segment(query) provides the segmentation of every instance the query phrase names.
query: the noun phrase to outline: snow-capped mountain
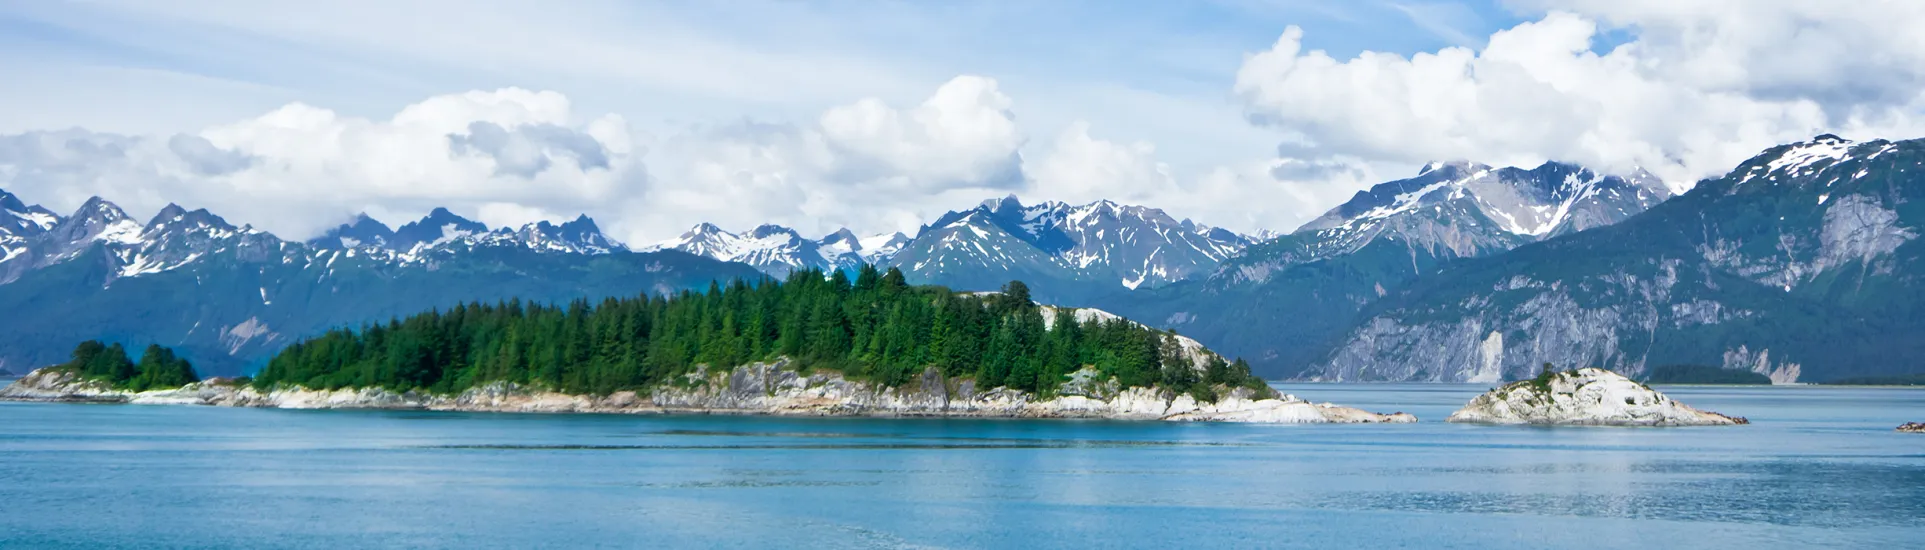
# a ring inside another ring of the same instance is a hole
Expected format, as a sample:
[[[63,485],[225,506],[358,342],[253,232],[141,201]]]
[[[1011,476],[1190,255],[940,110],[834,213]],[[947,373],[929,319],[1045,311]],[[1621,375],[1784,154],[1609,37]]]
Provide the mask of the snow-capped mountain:
[[[1153,320],[1248,360],[1266,376],[1295,376],[1316,360],[1307,351],[1328,339],[1364,306],[1416,278],[1431,274],[1448,260],[1497,254],[1531,242],[1615,223],[1671,197],[1672,189],[1642,171],[1628,176],[1607,175],[1569,164],[1547,163],[1534,169],[1497,168],[1470,162],[1429,163],[1416,177],[1378,184],[1291,233],[1252,245],[1202,277],[1151,292],[1105,296],[1096,305],[1134,318]]]
[[[488,228],[483,224],[456,215],[444,208],[435,208],[429,215],[418,221],[411,222],[394,231],[393,241],[388,248],[403,251],[409,250],[420,244],[436,245],[478,236],[488,232]]]
[[[234,375],[296,338],[340,325],[364,323],[428,308],[450,307],[469,301],[517,298],[545,302],[669,292],[706,286],[710,281],[755,277],[753,268],[678,254],[633,253],[607,237],[586,216],[561,224],[538,222],[515,228],[490,228],[441,209],[396,231],[365,215],[306,243],[287,241],[248,226],[237,227],[210,212],[168,205],[143,225],[111,203],[95,197],[65,218],[0,192],[0,312],[0,369],[24,371],[57,361],[77,339],[100,338],[136,345],[157,341],[189,351],[203,374]]]
[[[502,228],[490,234],[490,238],[503,244],[527,246],[532,249],[579,254],[603,254],[626,249],[622,244],[607,237],[593,220],[582,214],[573,220],[556,226],[545,220],[525,225],[511,233]]]
[[[0,193],[6,224],[0,235],[0,284],[9,283],[31,270],[52,266],[78,257],[97,244],[105,246],[103,258],[113,269],[103,284],[111,284],[113,279],[170,271],[216,252],[257,248],[260,254],[287,255],[290,262],[310,263],[338,256],[344,251],[359,251],[362,256],[403,263],[424,261],[458,249],[478,247],[517,247],[546,252],[585,254],[603,254],[626,249],[608,237],[586,216],[558,225],[543,221],[515,228],[492,229],[439,207],[421,220],[404,225],[400,230],[389,230],[385,224],[363,215],[303,244],[286,242],[268,233],[249,227],[236,227],[204,209],[189,210],[170,203],[146,224],[138,223],[117,206],[97,197],[88,200],[72,216],[60,217],[39,206],[28,206],[11,194]]]
[[[251,228],[238,228],[204,209],[189,211],[177,205],[169,204],[144,226],[136,238],[112,242],[108,249],[113,263],[118,269],[114,274],[115,278],[137,277],[176,269],[194,262],[206,256],[233,248],[250,252],[255,258],[278,253],[282,241],[268,234]]]
[[[320,248],[354,248],[367,245],[386,248],[396,241],[394,231],[383,223],[364,214],[359,214],[353,221],[328,231],[321,236],[308,241],[308,245]]]
[[[1054,201],[1026,206],[1013,196],[985,202],[973,209],[948,213],[924,228],[894,256],[890,264],[903,270],[912,280],[986,291],[1008,280],[990,281],[1012,274],[1026,274],[1031,287],[1060,301],[1131,289],[1156,287],[1210,271],[1220,262],[1240,252],[1253,241],[1230,231],[1173,218],[1160,209],[1099,201],[1078,206]]]
[[[1024,280],[1043,300],[1072,301],[1098,294],[1159,286],[1209,271],[1253,242],[1248,238],[1229,231],[1173,218],[1159,209],[1100,201],[1082,205],[1048,202],[1027,207],[1013,196],[985,201],[974,208],[949,212],[921,228],[914,237],[898,233],[860,237],[845,228],[813,241],[783,226],[765,225],[739,235],[709,224],[700,224],[676,238],[650,246],[646,250],[673,249],[722,260],[747,263],[773,275],[783,276],[796,269],[847,269],[864,263],[899,268],[914,283],[944,285],[963,290],[993,290],[1014,279]]]
[[[676,250],[719,260],[745,263],[773,276],[784,277],[795,270],[804,269],[831,270],[852,268],[863,263],[883,264],[909,239],[899,233],[860,238],[845,228],[817,240],[806,239],[794,230],[780,225],[765,224],[740,234],[730,232],[708,223],[701,223],[677,237],[646,247],[645,251]]]
[[[864,263],[879,265],[887,264],[892,257],[905,245],[913,240],[900,232],[859,237],[846,228],[830,234],[817,242],[825,257],[839,258],[837,264],[850,265]]]
[[[27,272],[69,260],[81,254],[96,242],[122,246],[137,244],[143,231],[143,227],[118,207],[96,197],[83,204],[73,215],[66,217],[38,215],[50,211],[38,206],[27,206],[23,209],[29,216],[17,216],[10,211],[8,215],[17,220],[31,220],[29,224],[11,223],[6,253],[0,256],[0,284],[11,282]],[[16,203],[21,201],[8,195]]]
[[[61,220],[60,216],[40,206],[26,204],[13,194],[0,189],[0,284],[18,276],[12,269],[24,271],[25,261],[15,264],[14,260],[22,258],[27,254],[29,241],[52,230]]]
[[[625,246],[603,234],[595,222],[585,215],[558,225],[544,220],[523,225],[518,228],[488,228],[485,224],[464,218],[443,208],[437,208],[421,220],[409,223],[396,230],[364,214],[307,242],[310,247],[326,250],[359,250],[376,255],[388,255],[403,261],[419,259],[435,251],[466,247],[489,246],[518,247],[547,252],[583,254],[602,254],[626,250]]]
[[[1498,168],[1466,161],[1428,163],[1416,177],[1379,184],[1304,225],[1294,233],[1264,243],[1233,261],[1226,262],[1218,278],[1262,278],[1276,268],[1351,254],[1380,239],[1392,238],[1437,257],[1472,257],[1513,248],[1525,243],[1615,223],[1671,197],[1674,191],[1663,182],[1641,170],[1625,176],[1603,174],[1572,164],[1549,162],[1530,170],[1512,167]]]
[[[1688,192],[1610,227],[1526,246],[1503,254],[1453,264],[1378,301],[1321,349],[1306,377],[1336,380],[1490,381],[1531,376],[1542,363],[1594,365],[1628,373],[1671,364],[1712,365],[1762,374],[1779,383],[1874,377],[1925,377],[1925,348],[1915,336],[1925,329],[1925,251],[1918,236],[1925,233],[1925,213],[1915,206],[1925,201],[1925,140],[1857,142],[1823,134],[1808,141],[1770,148],[1717,179],[1704,180]]]

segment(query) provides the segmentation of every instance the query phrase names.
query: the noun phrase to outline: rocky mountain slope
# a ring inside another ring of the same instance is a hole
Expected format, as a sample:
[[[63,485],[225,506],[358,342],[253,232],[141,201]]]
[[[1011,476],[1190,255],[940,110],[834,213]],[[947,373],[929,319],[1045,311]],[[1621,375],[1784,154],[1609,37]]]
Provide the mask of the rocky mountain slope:
[[[559,301],[706,287],[711,280],[761,276],[748,267],[675,252],[635,253],[608,239],[586,217],[558,225],[542,222],[515,228],[490,228],[440,209],[395,231],[365,216],[306,243],[291,242],[246,226],[236,227],[210,212],[169,205],[144,224],[133,219],[113,204],[95,197],[64,218],[0,192],[0,249],[0,355],[0,368],[21,372],[63,360],[73,341],[95,338],[141,344],[160,343],[184,349],[208,375],[236,375],[293,339],[344,324],[353,325],[462,302],[510,299]]]
[[[1556,238],[1496,256],[1455,262],[1375,303],[1319,352],[1307,377],[1324,380],[1494,381],[1527,377],[1541,364],[1600,366],[1633,375],[1666,364],[1714,365],[1765,374],[1778,383],[1925,373],[1925,342],[1915,337],[1925,326],[1925,250],[1917,241],[1925,211],[1925,140],[1853,142],[1826,134],[1813,140],[1771,148],[1720,178],[1700,182],[1692,191],[1615,225]]]
[[[1547,163],[1534,169],[1496,168],[1468,162],[1428,164],[1416,177],[1376,185],[1292,233],[1254,245],[1217,266],[1209,275],[1148,292],[1118,293],[1096,299],[1096,305],[1188,334],[1228,354],[1248,359],[1259,374],[1274,377],[1298,377],[1318,358],[1315,347],[1337,336],[1363,307],[1413,280],[1433,274],[1445,261],[1500,253],[1531,242],[1615,223],[1667,199],[1673,190],[1642,171],[1625,177],[1602,174],[1569,164]]]

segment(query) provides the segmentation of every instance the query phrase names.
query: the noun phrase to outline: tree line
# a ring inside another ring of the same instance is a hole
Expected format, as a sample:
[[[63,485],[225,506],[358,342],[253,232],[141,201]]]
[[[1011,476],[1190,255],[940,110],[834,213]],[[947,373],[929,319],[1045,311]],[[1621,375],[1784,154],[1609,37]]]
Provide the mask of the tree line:
[[[973,377],[981,388],[1002,386],[1049,395],[1075,370],[1087,365],[1127,386],[1158,386],[1214,401],[1216,388],[1240,386],[1268,390],[1241,360],[1231,364],[1208,352],[1205,368],[1198,369],[1173,334],[1122,320],[1079,319],[1070,309],[1056,309],[1048,320],[1020,281],[1008,283],[1000,293],[957,293],[942,287],[910,286],[896,268],[883,273],[865,264],[852,279],[842,271],[797,270],[783,281],[712,283],[705,292],[687,291],[664,297],[610,298],[595,304],[583,299],[556,306],[510,300],[492,304],[470,303],[352,329],[338,329],[292,345],[273,357],[252,381],[261,388],[287,383],[317,389],[375,386],[452,393],[495,381],[542,385],[569,393],[603,394],[685,381],[698,364],[723,368],[787,356],[801,369],[832,369],[850,377],[898,387],[932,367],[949,377]]]
[[[138,364],[132,361],[121,344],[105,344],[97,340],[88,340],[78,345],[72,353],[70,361],[56,367],[72,370],[87,378],[106,382],[115,389],[134,391],[175,388],[200,380],[188,361],[179,357],[170,349],[153,343],[147,347]]]

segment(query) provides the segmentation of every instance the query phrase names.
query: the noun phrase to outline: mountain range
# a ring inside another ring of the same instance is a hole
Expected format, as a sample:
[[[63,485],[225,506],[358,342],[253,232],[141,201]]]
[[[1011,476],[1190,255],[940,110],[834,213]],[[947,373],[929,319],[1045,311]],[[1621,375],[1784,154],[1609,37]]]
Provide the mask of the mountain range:
[[[1323,380],[1495,381],[1529,376],[1541,363],[1602,366],[1630,374],[1672,364],[1705,365],[1761,373],[1780,383],[1916,375],[1925,371],[1925,342],[1915,337],[1925,328],[1925,247],[1917,240],[1925,221],[1925,140],[1856,142],[1825,134],[1813,140],[1771,148],[1719,178],[1702,181],[1689,192],[1609,227],[1573,233],[1502,254],[1455,262],[1376,301],[1323,347],[1303,376]]]
[[[1822,137],[1767,150],[1724,176],[1684,189],[1638,171],[1614,175],[1556,161],[1525,170],[1462,161],[1429,163],[1413,177],[1374,185],[1293,232],[1245,235],[1173,217],[1158,209],[1110,202],[1024,204],[1011,195],[945,214],[915,232],[859,236],[845,228],[815,239],[775,224],[735,233],[704,223],[673,239],[633,249],[606,237],[590,218],[494,229],[442,209],[395,229],[365,215],[301,243],[171,205],[143,224],[97,197],[66,217],[0,191],[0,311],[17,312],[0,319],[0,367],[20,371],[57,361],[75,339],[94,338],[178,346],[213,374],[245,372],[294,337],[467,301],[517,298],[552,302],[700,288],[718,280],[784,277],[798,270],[847,270],[865,263],[900,269],[910,282],[983,292],[1022,279],[1041,302],[1101,308],[1197,339],[1228,356],[1241,356],[1265,377],[1337,381],[1491,381],[1529,377],[1543,363],[1605,366],[1633,375],[1661,365],[1706,365],[1758,372],[1782,383],[1915,374],[1925,348],[1904,337],[1925,325],[1919,274],[1917,187],[1920,142],[1856,141]]]
[[[846,269],[863,263],[899,268],[912,283],[976,290],[994,289],[1011,280],[1023,280],[1039,298],[1053,302],[1081,301],[1114,291],[1162,286],[1209,270],[1254,242],[1251,237],[1173,217],[1159,209],[1100,201],[1077,206],[1053,201],[1026,207],[1014,196],[984,202],[972,209],[949,212],[921,228],[914,237],[898,233],[858,237],[846,228],[813,241],[782,225],[762,225],[739,235],[704,222],[676,238],[649,246],[644,250],[677,250],[721,260],[746,263],[779,278],[801,267],[825,270]]]
[[[70,216],[60,216],[0,191],[0,312],[0,369],[22,372],[60,361],[75,339],[100,338],[142,345],[151,342],[182,348],[204,375],[240,375],[293,339],[339,326],[352,326],[465,302],[515,298],[551,302],[673,292],[704,287],[717,280],[762,277],[749,267],[674,251],[632,252],[605,237],[586,217],[558,225],[543,222],[496,230],[439,208],[424,219],[393,229],[364,216],[307,242],[288,241],[247,226],[237,227],[209,212],[170,205],[142,224],[108,201],[93,197]]]
[[[1571,164],[1547,163],[1533,169],[1497,168],[1469,162],[1439,162],[1427,164],[1416,177],[1374,185],[1294,232],[1252,246],[1198,278],[1145,292],[1107,294],[1095,306],[1180,331],[1229,355],[1246,358],[1260,375],[1276,378],[1300,377],[1317,358],[1318,347],[1338,335],[1364,306],[1416,279],[1432,274],[1448,261],[1501,253],[1528,243],[1608,225],[1628,218],[1673,195],[1670,187],[1641,170],[1626,176],[1605,175]]]

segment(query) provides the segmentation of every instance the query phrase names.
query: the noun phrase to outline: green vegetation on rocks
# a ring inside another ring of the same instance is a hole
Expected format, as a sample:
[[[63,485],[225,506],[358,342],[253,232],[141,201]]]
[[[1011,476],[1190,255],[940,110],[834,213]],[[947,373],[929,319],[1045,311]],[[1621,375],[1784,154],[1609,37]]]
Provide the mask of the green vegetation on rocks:
[[[104,382],[116,389],[140,392],[155,389],[176,388],[199,380],[190,363],[184,359],[177,357],[171,349],[157,345],[148,345],[139,363],[132,361],[121,344],[105,344],[96,340],[89,340],[78,345],[73,352],[70,361],[56,367],[76,371],[83,377]]]
[[[833,369],[851,377],[899,387],[932,367],[949,377],[973,377],[981,388],[1002,386],[1049,395],[1075,370],[1087,365],[1127,386],[1155,386],[1199,396],[1214,396],[1215,387],[1250,387],[1265,395],[1272,392],[1240,362],[1230,363],[1200,348],[1187,347],[1175,335],[1121,319],[1077,315],[1073,310],[1042,308],[1030,301],[1025,284],[1011,281],[999,294],[958,294],[945,288],[908,286],[900,272],[863,266],[852,281],[843,272],[795,271],[783,282],[711,284],[707,292],[684,292],[664,298],[646,296],[553,306],[512,301],[493,304],[471,303],[351,330],[341,328],[284,349],[252,381],[260,389],[285,384],[317,389],[370,387],[452,393],[496,381],[544,386],[568,393],[599,394],[684,382],[698,365],[727,367],[786,356],[805,369]]]

